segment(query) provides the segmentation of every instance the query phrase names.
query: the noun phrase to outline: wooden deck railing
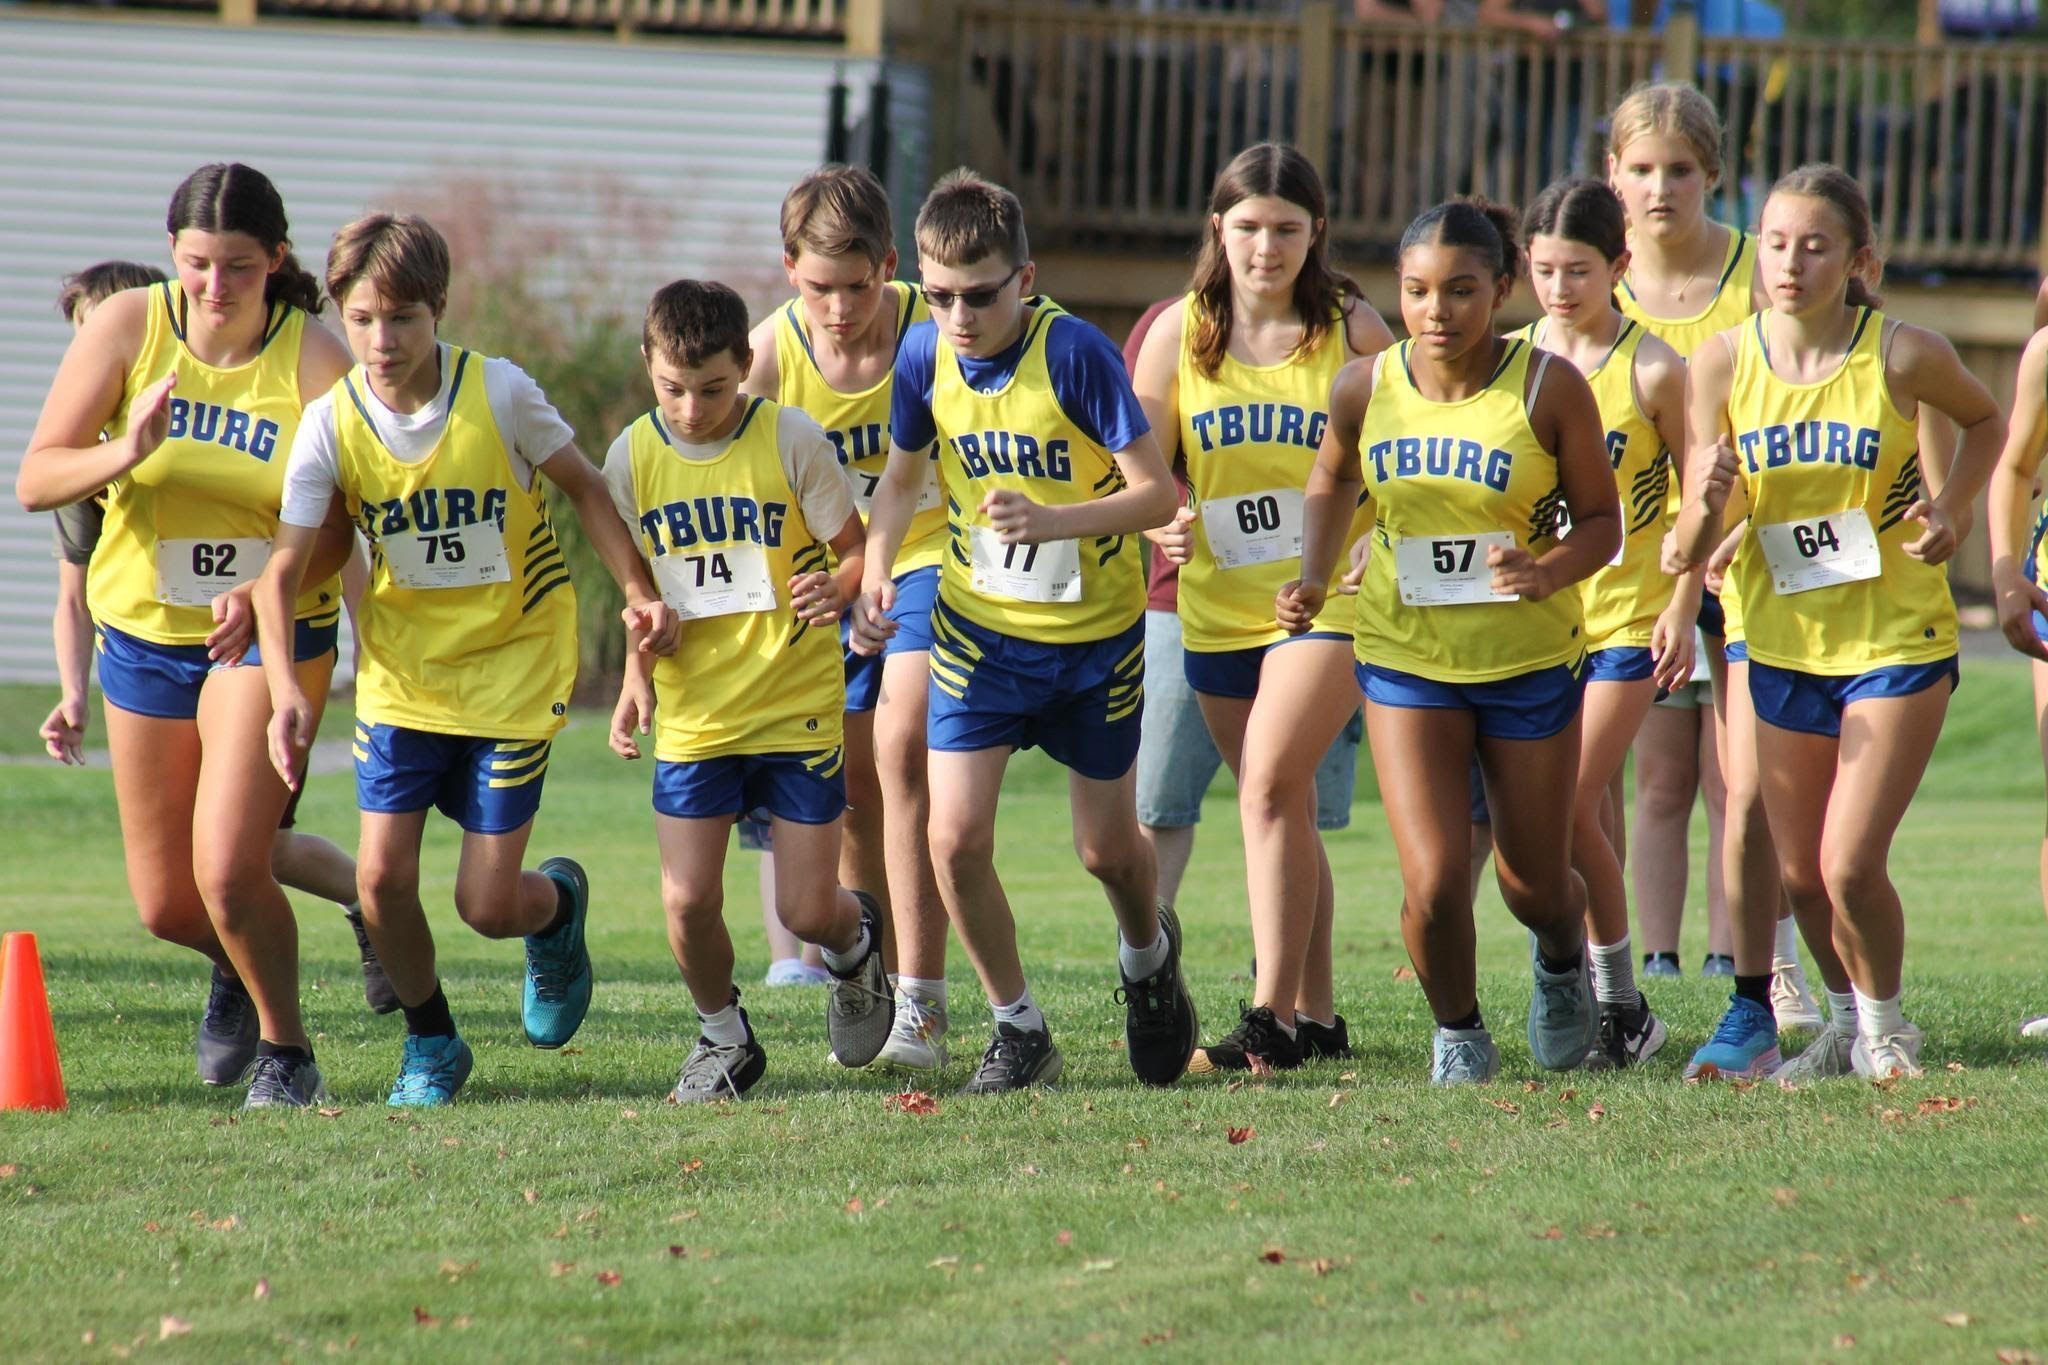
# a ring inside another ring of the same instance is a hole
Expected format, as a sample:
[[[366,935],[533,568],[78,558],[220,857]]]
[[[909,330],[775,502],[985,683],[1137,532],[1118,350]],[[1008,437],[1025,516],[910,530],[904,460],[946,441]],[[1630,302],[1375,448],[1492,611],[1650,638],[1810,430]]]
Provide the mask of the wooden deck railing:
[[[2039,266],[2048,158],[2048,45],[1862,43],[1701,39],[1689,22],[1674,22],[1665,33],[1576,31],[1550,43],[1506,33],[1358,24],[1327,0],[1305,0],[1298,15],[1154,14],[972,0],[961,9],[956,154],[1011,182],[1033,211],[1034,238],[1078,244],[1188,238],[1200,217],[1214,173],[1242,146],[1264,138],[1289,139],[1316,159],[1332,192],[1332,233],[1353,246],[1390,246],[1413,214],[1448,195],[1471,192],[1523,203],[1554,176],[1601,170],[1607,110],[1635,81],[1689,75],[1725,113],[1725,172],[1712,211],[1731,222],[1753,223],[1764,192],[1781,172],[1810,159],[1836,160],[1871,191],[1887,259],[1899,269],[2017,271]]]
[[[835,40],[848,39],[860,30],[878,29],[880,0],[148,0],[149,5],[217,11],[223,23],[240,26],[256,23],[260,16],[429,20],[437,16],[477,24],[538,25],[572,28]]]

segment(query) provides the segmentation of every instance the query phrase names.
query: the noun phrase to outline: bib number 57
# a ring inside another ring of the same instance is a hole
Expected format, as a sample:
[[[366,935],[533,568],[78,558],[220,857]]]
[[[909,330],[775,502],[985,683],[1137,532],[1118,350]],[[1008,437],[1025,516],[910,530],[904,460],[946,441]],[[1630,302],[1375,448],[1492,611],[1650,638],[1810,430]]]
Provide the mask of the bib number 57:
[[[1468,539],[1455,540],[1436,540],[1431,542],[1432,565],[1439,574],[1462,574],[1471,572],[1476,550],[1476,542]]]

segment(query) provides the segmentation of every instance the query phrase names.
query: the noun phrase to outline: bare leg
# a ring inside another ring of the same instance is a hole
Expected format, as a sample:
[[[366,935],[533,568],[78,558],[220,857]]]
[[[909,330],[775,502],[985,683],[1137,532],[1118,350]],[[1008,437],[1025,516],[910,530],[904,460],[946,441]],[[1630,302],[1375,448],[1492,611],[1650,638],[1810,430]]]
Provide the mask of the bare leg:
[[[838,841],[837,884],[867,892],[882,907],[884,961],[893,964],[897,961],[885,852],[885,795],[877,768],[875,712],[846,712],[843,719],[847,810],[842,820],[843,836]]]
[[[668,942],[697,1010],[708,1015],[723,1009],[732,1001],[734,956],[732,940],[723,920],[723,871],[732,817],[680,818],[656,813],[656,828],[661,868],[662,896]],[[763,886],[764,895],[772,895],[772,886]]]
[[[193,874],[193,807],[201,760],[200,733],[195,721],[144,716],[107,704],[105,711],[128,881],[143,927],[157,938],[199,952],[232,975],[234,968],[220,943]]]
[[[1635,838],[1637,856],[1629,867],[1641,932],[1641,949],[1646,953],[1678,953],[1689,877],[1689,820],[1702,781],[1697,765],[1701,749],[1712,750],[1711,720],[1700,709],[1652,705],[1636,740]]]
[[[971,751],[933,751],[928,761],[931,802],[930,844],[939,893],[955,931],[992,1004],[1001,1005],[1020,1000],[1026,988],[1010,907],[994,865],[994,827],[1002,780],[1011,749],[997,748]]]
[[[948,921],[933,869],[929,835],[931,803],[927,777],[926,725],[929,669],[928,655],[921,651],[888,656],[884,661],[881,694],[874,721],[877,761],[884,812],[884,848],[889,896],[886,903],[893,926],[897,968],[902,975],[919,979],[944,979]]]
[[[1473,855],[1467,782],[1474,742],[1474,719],[1467,711],[1388,707],[1368,700],[1365,708],[1368,738],[1386,816],[1399,861],[1403,885],[1401,931],[1431,1012],[1440,1024],[1465,1018],[1477,1008],[1471,865]]]
[[[358,893],[366,929],[400,1004],[417,1008],[435,993],[437,978],[435,946],[419,895],[419,857],[427,810],[397,814],[362,811],[360,818],[360,840],[357,859]]]
[[[280,884],[346,907],[356,900],[356,878],[354,861],[346,852],[325,838],[288,829],[278,829],[273,837],[271,855],[272,872]]]

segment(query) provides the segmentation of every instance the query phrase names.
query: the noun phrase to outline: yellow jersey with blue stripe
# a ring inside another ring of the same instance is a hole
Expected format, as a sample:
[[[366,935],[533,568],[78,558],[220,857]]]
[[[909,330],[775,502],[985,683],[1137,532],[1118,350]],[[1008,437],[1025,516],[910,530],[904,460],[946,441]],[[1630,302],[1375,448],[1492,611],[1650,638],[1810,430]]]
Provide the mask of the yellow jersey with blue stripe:
[[[1957,653],[1957,617],[1943,567],[1917,561],[1902,548],[1923,532],[1906,514],[1923,495],[1915,422],[1899,411],[1886,382],[1884,357],[1887,323],[1883,314],[1863,308],[1843,364],[1827,379],[1805,384],[1784,380],[1771,371],[1765,325],[1768,311],[1741,328],[1727,412],[1749,514],[1744,542],[1729,572],[1747,608],[1744,625],[1750,658],[1777,667],[1831,676],[1855,675],[1881,667],[1936,662]]]
[[[519,486],[486,394],[481,355],[454,350],[446,422],[432,452],[416,462],[401,461],[389,450],[372,417],[367,379],[360,366],[343,379],[333,405],[337,481],[352,519],[371,548],[371,574],[361,613],[356,709],[360,720],[441,734],[512,740],[551,738],[564,723],[577,668],[577,616],[574,589],[537,474],[530,489]]]
[[[103,530],[88,569],[88,605],[95,621],[146,641],[169,645],[201,645],[216,626],[209,608],[213,597],[260,575],[278,526],[286,461],[303,410],[297,377],[307,314],[286,304],[273,307],[258,354],[240,366],[216,367],[199,360],[186,348],[186,296],[174,281],[153,286],[141,349],[129,371],[109,437],[126,434],[128,412],[141,393],[171,373],[178,377],[169,402],[169,431],[158,449],[115,482],[107,498]],[[338,576],[307,586],[295,605],[296,619],[323,626],[338,622],[342,597]]]
[[[1539,557],[1556,546],[1565,506],[1556,457],[1539,443],[1527,416],[1530,365],[1547,363],[1551,357],[1520,338],[1507,338],[1487,387],[1463,400],[1438,402],[1419,393],[1409,366],[1411,340],[1381,355],[1359,440],[1365,487],[1375,513],[1373,550],[1356,601],[1355,653],[1361,661],[1443,682],[1487,683],[1579,660],[1584,652],[1579,593],[1561,590],[1540,602],[1489,599],[1486,547],[1513,544]]]
[[[1112,454],[1094,441],[1065,411],[1054,388],[1047,358],[1048,333],[1063,309],[1041,298],[1027,315],[1021,356],[1007,381],[980,392],[965,380],[955,350],[940,338],[934,352],[930,414],[943,448],[940,455],[949,537],[942,561],[940,597],[944,605],[974,624],[1012,637],[1044,643],[1087,643],[1116,635],[1141,617],[1144,609],[1143,567],[1135,536],[1118,535],[1010,546],[1001,545],[979,504],[993,490],[1017,490],[1044,506],[1075,505],[1108,496],[1125,486]]]
[[[683,618],[679,649],[653,666],[657,709],[655,756],[661,761],[692,761],[728,755],[836,751],[841,743],[845,692],[842,649],[836,629],[809,625],[796,617],[787,586],[793,577],[828,567],[830,547],[810,529],[784,466],[777,435],[779,403],[749,397],[737,429],[721,452],[707,460],[683,456],[658,411],[651,411],[628,428],[635,530],[664,596]]]
[[[820,372],[798,300],[790,300],[776,315],[775,337],[778,369],[778,402],[804,411],[821,425],[851,477],[856,505],[865,523],[889,455],[889,422],[893,370],[867,389],[851,393],[833,388]],[[934,441],[929,452],[932,461],[913,518],[894,563],[895,576],[939,564],[946,537],[947,517],[937,469],[938,447]],[[892,281],[886,285],[896,323],[895,336],[899,349],[910,326],[931,316],[918,287],[906,282]]]
[[[1640,323],[1625,318],[1616,339],[1598,365],[1585,374],[1601,414],[1606,450],[1613,472],[1623,518],[1623,542],[1614,559],[1578,585],[1583,605],[1585,647],[1590,651],[1614,647],[1641,647],[1650,644],[1656,619],[1670,603],[1676,583],[1661,567],[1661,541],[1675,519],[1671,503],[1672,459],[1653,423],[1642,409],[1634,373],[1639,349],[1647,333]],[[1539,319],[1516,334],[1539,346],[1549,321]]]
[[[1303,492],[1327,424],[1330,387],[1349,354],[1342,315],[1335,318],[1312,352],[1260,367],[1225,354],[1212,377],[1195,364],[1193,345],[1201,314],[1197,295],[1186,296],[1177,378],[1180,444],[1198,517],[1191,556],[1180,572],[1179,611],[1186,649],[1203,654],[1261,647],[1288,638],[1273,616],[1278,589],[1299,575]],[[1334,594],[1314,623],[1314,631],[1349,634],[1353,607]],[[1371,515],[1362,502],[1344,542],[1347,547],[1369,528]]]

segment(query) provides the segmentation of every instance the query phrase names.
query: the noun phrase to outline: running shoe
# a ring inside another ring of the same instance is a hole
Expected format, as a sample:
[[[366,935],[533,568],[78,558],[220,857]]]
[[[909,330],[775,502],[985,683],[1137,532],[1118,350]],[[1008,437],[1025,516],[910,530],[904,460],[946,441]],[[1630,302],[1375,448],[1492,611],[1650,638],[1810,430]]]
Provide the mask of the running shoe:
[[[827,984],[832,979],[829,970],[821,965],[814,965],[797,958],[777,959],[771,963],[764,977],[763,985],[777,988],[810,986]]]
[[[1683,976],[1682,969],[1675,954],[1657,953],[1644,953],[1639,976],[1655,978],[1675,978]]]
[[[682,1067],[678,1080],[669,1097],[669,1102],[679,1104],[705,1104],[739,1100],[760,1080],[767,1067],[765,1051],[761,1048],[743,1009],[739,1009],[740,1020],[746,1026],[747,1038],[741,1044],[718,1044],[700,1035]]]
[[[974,1074],[959,1093],[966,1095],[996,1094],[1026,1089],[1034,1085],[1050,1084],[1058,1079],[1063,1069],[1063,1058],[1052,1042],[1047,1031],[1029,1031],[999,1020],[989,1044]]]
[[[400,1070],[387,1097],[387,1107],[440,1107],[451,1104],[472,1072],[473,1051],[459,1035],[423,1036],[409,1034],[404,1041]]]
[[[1335,1015],[1331,1024],[1327,1026],[1297,1016],[1297,1035],[1302,1045],[1305,1061],[1332,1059],[1351,1059],[1354,1055],[1348,1039],[1348,1026],[1342,1015]]]
[[[1179,964],[1182,935],[1175,911],[1163,906],[1158,909],[1158,921],[1168,946],[1167,960],[1152,976],[1136,981],[1124,977],[1115,999],[1126,1007],[1125,1033],[1127,1057],[1139,1080],[1155,1086],[1170,1085],[1186,1071],[1199,1040],[1199,1024],[1196,1009],[1182,979]]]
[[[242,981],[214,966],[208,998],[197,1035],[196,1056],[199,1078],[209,1086],[235,1085],[247,1076],[256,1059],[260,1024],[253,1000]]]
[[[1703,960],[1700,975],[1705,978],[1730,977],[1735,975],[1735,962],[1731,955],[1710,953]]]
[[[1856,1074],[1873,1079],[1882,1079],[1893,1076],[1911,1078],[1923,1075],[1920,1059],[1924,1039],[1921,1029],[1909,1022],[1902,1022],[1901,1030],[1886,1035],[1872,1042],[1859,1035],[1852,1047],[1851,1060]]]
[[[2048,1038],[2048,1016],[2041,1016],[2026,1021],[2020,1028],[2020,1036],[2028,1039]]]
[[[1646,1063],[1662,1048],[1667,1036],[1666,1028],[1639,993],[1635,1005],[1604,1002],[1600,1004],[1598,1040],[1587,1056],[1585,1064],[1589,1070],[1617,1070]]]
[[[319,1069],[311,1057],[299,1058],[260,1054],[256,1059],[251,1074],[250,1086],[243,1106],[244,1110],[267,1108],[307,1108],[328,1098]]]
[[[1487,1029],[1455,1030],[1439,1027],[1435,1030],[1431,1084],[1439,1086],[1485,1083],[1494,1079],[1500,1071],[1501,1059],[1499,1050]]]
[[[587,1012],[592,996],[593,972],[584,937],[589,905],[589,889],[586,875],[580,864],[566,857],[552,857],[541,863],[539,870],[569,894],[571,912],[569,920],[555,931],[525,937],[526,967],[522,1019],[525,1035],[533,1046],[545,1049],[561,1048],[574,1037]]]
[[[1770,1004],[1780,1033],[1819,1030],[1825,1022],[1817,1004],[1809,989],[1803,966],[1797,961],[1774,963],[1769,993]]]
[[[894,1016],[889,1034],[877,1058],[885,1066],[900,1070],[934,1072],[943,1068],[949,1059],[945,1038],[949,1023],[946,1005],[899,992],[895,995]]]
[[[1266,1006],[1249,1007],[1240,999],[1241,1018],[1238,1025],[1216,1043],[1195,1050],[1185,1067],[1189,1074],[1214,1074],[1225,1071],[1249,1071],[1255,1058],[1275,1070],[1297,1069],[1304,1060],[1305,1049],[1299,1037],[1289,1037],[1280,1027],[1274,1012]]]
[[[893,1015],[893,1000],[881,951],[883,931],[879,906],[866,892],[852,891],[861,906],[861,920],[868,934],[869,948],[857,964],[843,974],[833,971],[828,1003],[827,1027],[833,1055],[839,1065],[850,1068],[864,1067],[876,1059],[891,1034]]]
[[[1583,952],[1578,966],[1562,973],[1552,973],[1543,965],[1534,935],[1529,936],[1533,988],[1526,1033],[1532,1054],[1539,1065],[1551,1071],[1569,1071],[1582,1063],[1598,1039],[1599,1017],[1588,963]]]
[[[400,1009],[400,1003],[387,977],[368,935],[360,906],[353,904],[344,908],[344,915],[350,926],[358,945],[366,1004],[375,1014],[388,1014]]]
[[[1796,1056],[1785,1062],[1772,1076],[1781,1087],[1792,1089],[1814,1081],[1848,1076],[1854,1073],[1852,1052],[1856,1039],[1852,1033],[1826,1027]]]
[[[1728,1008],[1708,1042],[1698,1049],[1684,1070],[1686,1080],[1734,1079],[1755,1080],[1773,1074],[1782,1063],[1775,1022],[1769,1007],[1741,996],[1731,996]]]

